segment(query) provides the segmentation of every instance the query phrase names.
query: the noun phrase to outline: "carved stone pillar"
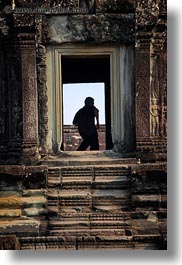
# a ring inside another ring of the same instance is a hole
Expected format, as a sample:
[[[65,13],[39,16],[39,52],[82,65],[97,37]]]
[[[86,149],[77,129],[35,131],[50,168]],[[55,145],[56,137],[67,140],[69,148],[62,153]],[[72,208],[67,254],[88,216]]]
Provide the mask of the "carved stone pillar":
[[[154,135],[151,131],[151,137],[152,137],[161,141],[166,139],[167,135],[167,33],[166,24],[167,22],[164,18],[163,20],[159,19],[153,31],[153,35],[151,41],[151,88],[150,86],[151,94],[151,103],[155,98],[156,102],[156,107],[158,107],[158,120],[157,118],[158,123],[157,125],[158,129]],[[163,31],[160,31],[162,27]],[[151,115],[151,119],[153,118]],[[152,108],[152,103],[151,106]]]
[[[151,123],[150,134],[152,139],[157,140],[155,139],[160,139],[163,134],[163,112],[165,112],[166,102],[166,96],[164,93],[163,85],[165,78],[163,75],[164,63],[162,47],[162,41],[161,34],[159,33],[154,32],[151,41],[151,59],[150,90],[151,104],[150,119]]]
[[[135,50],[135,54],[136,62],[135,61],[136,69],[135,75],[136,79],[136,136],[137,142],[140,142],[145,140],[150,137],[150,39],[151,35],[147,33],[142,33],[144,34],[138,34],[137,46]]]
[[[3,137],[0,139],[4,140],[4,144],[6,147],[6,156],[4,156],[2,163],[14,164],[21,163],[22,157],[22,131],[23,133],[22,126],[22,84],[21,61],[21,57],[18,40],[14,36],[10,36],[12,37],[3,41],[3,53],[4,61],[3,72],[4,72],[2,96],[2,103],[4,116],[5,120],[4,121],[6,125],[5,128],[5,133],[6,135],[4,139]]]
[[[137,154],[141,159],[150,160],[166,159],[166,143],[165,136],[161,136],[166,134],[166,94],[165,75],[164,50],[162,47],[165,41],[166,21],[166,0],[146,1],[135,0],[136,12],[136,80],[136,128],[137,150]]]
[[[46,50],[44,46],[40,44],[39,44],[37,48],[37,79],[38,99],[38,111],[39,131],[39,151],[41,155],[41,156],[45,156],[47,154],[46,139],[48,132],[48,108],[47,104],[48,100],[47,93],[47,87],[46,83],[47,79],[46,68]]]
[[[27,163],[31,163],[36,162],[39,157],[38,152],[38,101],[37,88],[36,65],[36,57],[35,36],[33,33],[20,33],[18,36],[20,42],[22,74],[22,97],[23,119],[23,162],[27,164]]]
[[[111,106],[112,115],[111,122],[112,138],[114,146],[113,150],[117,152],[123,153],[124,156],[132,156],[136,149],[135,142],[136,141],[135,136],[135,100],[134,77],[134,55],[133,46],[129,47],[121,46],[116,52],[114,60],[112,64],[112,80],[115,80],[112,85],[111,94],[112,95]]]
[[[162,116],[161,119],[162,123],[161,134],[163,139],[164,137],[167,141],[166,137],[167,139],[167,49],[164,49],[163,56],[163,61],[162,76],[161,80],[164,82],[161,82],[162,94]],[[167,143],[166,141],[166,145],[167,147]]]

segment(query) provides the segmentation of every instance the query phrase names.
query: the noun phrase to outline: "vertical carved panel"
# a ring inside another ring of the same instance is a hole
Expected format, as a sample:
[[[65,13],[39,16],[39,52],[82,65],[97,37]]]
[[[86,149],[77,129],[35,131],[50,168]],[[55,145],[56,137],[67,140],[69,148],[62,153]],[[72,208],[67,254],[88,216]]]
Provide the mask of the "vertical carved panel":
[[[162,94],[162,114],[161,125],[162,123],[161,129],[162,135],[165,139],[167,136],[167,53],[165,50],[163,56],[163,61],[162,78],[163,81],[161,85],[162,85],[162,90],[161,88]]]
[[[136,48],[136,70],[135,75],[136,73],[136,137],[139,138],[145,138],[149,137],[150,133],[149,110],[150,112],[150,89],[149,91],[150,85],[150,50],[149,41],[148,39],[146,40],[139,40],[140,42],[140,46]]]
[[[152,45],[151,44],[151,49],[150,68],[150,136],[153,137],[159,137],[160,135],[160,119],[161,115],[160,110],[161,112],[160,105],[160,89],[159,84],[160,70],[159,61],[160,63],[160,58],[159,54],[157,54],[153,53]]]
[[[37,50],[37,75],[38,95],[38,113],[39,119],[38,117],[39,123],[39,140],[40,146],[44,149],[45,149],[46,143],[46,139],[48,132],[48,109],[47,102],[48,104],[47,91],[47,87],[46,83],[47,79],[46,72],[46,50],[44,46],[39,44]]]
[[[68,9],[66,10],[77,8],[86,8],[90,11],[88,12],[93,12],[95,8],[96,2],[96,0],[45,0],[39,1],[25,0],[27,1],[21,0],[17,0],[15,1],[16,7],[26,7],[33,8],[37,7],[56,8]]]
[[[5,87],[5,69],[4,58],[2,48],[0,45],[0,142],[2,142],[3,143],[1,144],[2,146],[4,141],[7,137],[7,101],[7,90]]]
[[[22,139],[22,103],[21,82],[21,61],[20,52],[18,46],[12,46],[10,50],[9,48],[8,55],[8,62],[7,66],[8,78],[9,103],[9,138],[11,142],[21,141]]]
[[[4,163],[3,159],[7,159],[9,163],[19,163],[21,158],[22,131],[23,124],[22,121],[22,102],[21,79],[21,59],[19,46],[17,42],[13,38],[4,40],[3,38],[2,49],[3,53],[1,59],[1,75],[0,80],[1,85],[0,94],[0,110],[1,135],[0,137],[1,147],[4,146],[4,154],[2,149],[2,163]],[[1,124],[4,123],[4,126]]]
[[[160,100],[157,98],[153,97],[151,98],[150,111],[150,135],[153,137],[159,137],[160,133],[160,106],[158,102]]]
[[[21,49],[22,72],[22,78],[23,112],[23,142],[25,147],[31,144],[32,145],[37,145],[38,143],[38,115],[37,111],[38,105],[37,94],[36,71],[36,51],[35,47],[34,34],[19,34]]]
[[[167,110],[166,103],[165,82],[165,71],[164,53],[166,29],[166,0],[146,1],[135,0],[136,8],[136,42],[135,40],[136,48],[136,121],[137,145],[139,151],[149,151],[151,154],[154,150],[154,154],[158,152],[164,153],[166,149],[165,141],[161,141],[161,137],[165,138],[166,132]]]
[[[165,55],[166,29],[165,20],[158,20],[157,24],[153,30],[153,35],[151,39],[151,58],[150,81],[150,86],[151,108],[151,113],[150,117],[151,123],[151,137],[159,138],[163,137],[165,138],[167,134],[167,97],[166,93],[167,81],[167,58]],[[161,33],[161,26],[165,30]]]
[[[123,113],[123,126],[122,126],[120,135],[122,135],[122,131],[124,136],[121,142],[121,143],[125,145],[123,146],[124,152],[131,152],[135,151],[135,144],[136,140],[135,131],[135,94],[134,77],[135,79],[134,70],[134,50],[132,46],[126,48],[123,62],[123,66],[120,63],[120,70],[123,67],[124,71],[124,75],[122,76],[120,72],[120,77],[123,82],[123,83],[120,88],[122,97],[121,102],[121,113]],[[120,49],[120,53],[125,49],[121,48],[123,49]]]

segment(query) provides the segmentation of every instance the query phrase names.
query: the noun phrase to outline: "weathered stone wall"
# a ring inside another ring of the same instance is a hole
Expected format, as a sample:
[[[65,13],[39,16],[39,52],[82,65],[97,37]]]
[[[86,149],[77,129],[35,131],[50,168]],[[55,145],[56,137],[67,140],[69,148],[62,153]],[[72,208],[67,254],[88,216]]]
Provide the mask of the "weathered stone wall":
[[[163,249],[167,249],[167,173],[166,171],[167,169],[165,164],[159,164],[158,166],[153,164],[147,164],[145,165],[136,165],[132,166],[132,177],[131,194],[132,216],[132,221],[133,233],[135,236],[135,240],[138,241],[138,245],[144,246],[146,241],[151,237],[154,241],[161,243],[160,248]]]
[[[6,236],[16,235],[17,239],[23,236],[38,236],[45,233],[46,225],[47,204],[46,193],[46,185],[47,167],[45,166],[34,167],[16,166],[0,166],[0,236]],[[8,243],[7,246],[4,246],[4,249],[10,249],[11,244]],[[0,237],[0,241],[4,242],[4,237]]]
[[[8,236],[7,235],[5,236],[1,236],[0,234],[0,250],[20,250],[20,245],[18,240],[16,236],[12,235]]]
[[[167,144],[166,140],[167,134],[167,94],[166,86],[167,74],[166,68],[167,64],[166,56],[167,52],[167,38],[166,34],[167,28],[167,6],[167,0],[155,1],[138,1],[136,1],[136,31],[135,36],[136,72],[135,76],[136,80],[136,138],[138,155],[144,159],[166,159],[166,148]]]
[[[132,250],[137,249],[166,249],[167,245],[166,237],[167,235],[167,195],[166,164],[137,164],[123,165],[113,164],[109,165],[105,164],[97,166],[91,165],[79,166],[79,161],[77,166],[57,167],[51,167],[48,172],[46,167],[0,166],[0,239],[3,249],[19,248],[23,250],[30,249],[58,250],[65,249],[81,250],[96,249],[128,249]],[[9,243],[8,239],[10,235],[14,235],[13,242]]]
[[[19,45],[11,40],[10,40],[7,35],[6,40],[1,40],[1,59],[0,66],[1,70],[0,76],[1,74],[0,87],[1,85],[0,93],[1,97],[0,98],[1,108],[0,106],[1,126],[1,159],[5,164],[9,160],[10,163],[19,163],[22,158],[22,149],[21,151],[23,125],[22,124],[22,118],[23,120],[22,111],[22,88],[21,84],[22,82],[21,63],[21,59]]]
[[[116,44],[123,43],[121,44],[134,42],[134,37],[133,33],[134,29],[134,15],[132,14],[127,15],[119,14],[99,14],[95,15],[88,15],[58,16],[54,16],[47,18],[46,26],[48,27],[48,33],[45,39],[50,43],[58,44],[65,43],[77,43],[81,42],[98,44],[99,43],[118,43]]]
[[[44,191],[46,183],[47,167],[45,166],[28,167],[22,166],[0,166],[1,186],[0,185],[1,193],[1,206],[13,206],[12,211],[14,210],[14,213],[12,212],[12,217],[31,216],[31,210],[24,211],[24,205],[26,209],[34,205],[36,210],[36,204],[30,202],[30,198],[31,194],[35,196],[35,195],[40,193],[44,198]],[[3,215],[3,207],[1,207],[1,218]],[[25,212],[30,212],[30,216],[23,213]],[[42,188],[42,193],[40,192]],[[15,212],[17,208],[17,213]],[[33,213],[32,211],[32,215],[34,215]],[[41,206],[40,209],[41,212]],[[38,206],[37,211],[38,211]]]
[[[6,147],[11,146],[6,152],[10,156],[16,156],[13,163],[36,163],[41,157],[47,153],[46,142],[46,138],[48,131],[48,110],[47,105],[46,68],[46,45],[69,43],[111,44],[133,45],[135,42],[135,66],[136,70],[135,74],[136,94],[136,145],[138,157],[145,159],[146,152],[149,160],[166,159],[167,112],[166,77],[167,52],[166,45],[166,0],[146,1],[135,0],[105,1],[40,1],[37,7],[48,8],[55,8],[55,10],[46,13],[40,13],[35,15],[17,14],[18,13],[10,14],[6,17],[6,24],[4,21],[4,14],[1,15],[1,21],[9,27],[8,38],[3,37],[1,41],[3,45],[8,47],[7,52],[9,72],[7,79],[12,81],[15,77],[14,83],[19,83],[20,89],[28,87],[30,97],[26,97],[27,93],[22,90],[22,112],[20,104],[16,102],[17,106],[13,106],[14,103],[10,102],[10,113],[6,119],[6,123],[10,124],[10,135],[7,141]],[[10,61],[15,59],[20,61],[14,64],[19,64],[22,78],[10,76],[13,71],[13,66]],[[32,7],[31,1],[21,1],[16,1],[16,8],[24,7],[37,8],[34,3]],[[23,142],[24,152],[20,152],[21,145],[15,144],[15,138],[21,138],[19,130],[22,125],[23,138],[17,142]],[[26,75],[28,70],[23,62],[27,58],[31,58],[31,71],[33,73]],[[13,59],[13,48],[9,46],[10,40],[14,42],[13,46],[18,48],[20,54]],[[67,9],[67,14],[56,13],[59,7]],[[78,7],[80,11],[70,12],[72,7]],[[8,81],[5,85],[7,91],[7,85],[10,90],[12,86]],[[15,101],[17,101],[13,93],[8,95]],[[1,61],[5,73],[6,63]],[[12,124],[10,118],[15,120]],[[23,117],[23,125],[20,124]],[[11,127],[17,125],[17,129]],[[25,159],[19,159],[23,155]],[[38,110],[35,109],[38,103]],[[37,52],[35,54],[35,44]],[[34,94],[34,99],[30,98]],[[33,115],[33,109],[36,110]],[[38,154],[38,145],[40,154]]]
[[[167,91],[166,87],[167,75],[166,18],[167,20],[166,0],[149,0],[145,1],[137,0],[125,0],[111,1],[95,0],[66,1],[62,0],[48,1],[43,0],[38,2],[41,7],[54,7],[58,6],[70,8],[76,5],[80,8],[85,8],[86,13],[79,12],[72,14],[60,14],[52,13],[33,15],[11,13],[6,15],[0,10],[0,146],[0,164],[36,164],[47,153],[46,146],[47,125],[48,119],[46,76],[46,45],[60,45],[68,43],[111,44],[115,45],[122,44],[129,46],[135,43],[136,127],[136,155],[139,164],[127,165],[127,170],[118,169],[118,165],[112,165],[112,169],[108,169],[106,164],[101,170],[92,166],[88,168],[71,168],[63,169],[54,167],[49,169],[39,166],[0,166],[0,248],[5,249],[101,249],[105,248],[124,249],[166,249],[167,198],[166,163],[159,163],[159,160],[166,160],[167,136]],[[17,0],[17,7],[32,7],[32,1]],[[140,163],[146,160],[148,164]],[[11,4],[10,0],[5,4]]]

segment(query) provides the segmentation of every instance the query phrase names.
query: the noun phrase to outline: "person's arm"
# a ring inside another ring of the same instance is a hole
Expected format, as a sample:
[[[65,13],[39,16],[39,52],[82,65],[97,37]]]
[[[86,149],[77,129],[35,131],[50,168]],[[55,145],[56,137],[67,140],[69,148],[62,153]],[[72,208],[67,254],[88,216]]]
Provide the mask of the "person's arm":
[[[74,117],[73,121],[73,125],[78,126],[78,111]]]
[[[99,131],[100,128],[99,119],[99,112],[96,108],[95,113],[96,120],[97,122],[96,127]]]

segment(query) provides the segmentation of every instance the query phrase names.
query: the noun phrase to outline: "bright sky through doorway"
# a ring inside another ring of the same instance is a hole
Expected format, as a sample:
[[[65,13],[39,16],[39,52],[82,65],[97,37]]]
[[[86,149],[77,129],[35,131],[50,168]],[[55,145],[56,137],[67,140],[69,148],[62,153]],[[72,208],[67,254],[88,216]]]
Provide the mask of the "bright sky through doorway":
[[[100,124],[105,124],[105,100],[104,83],[81,83],[79,84],[64,84],[63,87],[63,109],[64,117],[63,117],[65,126],[66,125],[71,125],[75,114],[78,110],[84,106],[84,102],[85,98],[89,96],[94,98],[95,102],[95,106],[99,109],[99,116]]]

